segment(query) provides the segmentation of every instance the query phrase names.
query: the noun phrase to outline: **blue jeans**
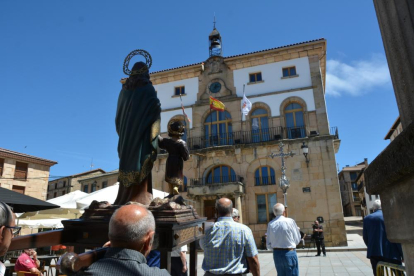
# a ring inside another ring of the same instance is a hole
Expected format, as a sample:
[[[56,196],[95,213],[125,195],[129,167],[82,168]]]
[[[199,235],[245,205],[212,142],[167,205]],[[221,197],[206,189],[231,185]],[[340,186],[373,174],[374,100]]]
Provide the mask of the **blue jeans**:
[[[299,274],[298,261],[297,255],[295,250],[290,251],[284,250],[273,250],[273,257],[277,272],[277,276],[298,276]]]

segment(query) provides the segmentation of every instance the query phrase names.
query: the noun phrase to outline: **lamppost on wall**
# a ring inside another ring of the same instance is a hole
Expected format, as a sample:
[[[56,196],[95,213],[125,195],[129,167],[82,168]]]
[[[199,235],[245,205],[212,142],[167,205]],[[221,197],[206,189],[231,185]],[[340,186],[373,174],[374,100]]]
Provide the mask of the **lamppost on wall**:
[[[283,152],[284,144],[281,142],[279,143],[280,153],[276,154],[271,152],[270,156],[273,160],[274,157],[281,157],[282,166],[281,167],[282,176],[279,179],[279,185],[283,192],[284,198],[284,202],[286,214],[286,218],[288,215],[287,195],[287,191],[289,187],[290,186],[289,181],[285,173],[286,169],[284,159],[287,157],[294,157],[292,156],[296,154],[291,151],[286,153]]]
[[[307,167],[309,167],[309,166],[310,158],[309,160],[307,156],[308,156],[309,149],[307,145],[306,145],[304,141],[301,147],[301,148],[303,152],[303,154],[306,160]]]

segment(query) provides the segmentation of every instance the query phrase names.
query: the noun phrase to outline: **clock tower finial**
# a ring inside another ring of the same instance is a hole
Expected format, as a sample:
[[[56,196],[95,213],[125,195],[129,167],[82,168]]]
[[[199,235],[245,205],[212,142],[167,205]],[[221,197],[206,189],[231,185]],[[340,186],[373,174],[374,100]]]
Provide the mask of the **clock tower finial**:
[[[213,30],[209,36],[209,56],[222,56],[222,41],[220,33],[218,31],[215,26],[216,22],[215,14],[214,13]]]

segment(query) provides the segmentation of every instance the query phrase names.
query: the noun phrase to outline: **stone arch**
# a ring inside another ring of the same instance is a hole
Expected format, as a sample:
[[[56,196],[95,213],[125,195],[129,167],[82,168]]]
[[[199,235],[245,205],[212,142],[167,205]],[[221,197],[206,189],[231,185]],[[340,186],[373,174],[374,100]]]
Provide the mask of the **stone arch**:
[[[282,102],[279,108],[280,108],[280,123],[283,128],[287,128],[286,127],[285,108],[290,104],[292,103],[296,103],[302,106],[303,110],[303,117],[305,125],[306,133],[308,133],[309,119],[308,109],[307,106],[306,101],[301,98],[296,96],[292,96],[287,98],[283,101]]]
[[[268,166],[274,169],[276,178],[280,177],[280,170],[281,164],[275,159],[273,159],[269,157],[264,157],[256,159],[250,163],[247,169],[246,174],[247,179],[246,182],[248,187],[255,187],[255,183],[254,179],[255,171],[259,168],[264,166]]]
[[[251,115],[255,110],[259,109],[263,109],[267,111],[268,115],[269,128],[272,127],[272,121],[271,119],[272,115],[271,108],[266,103],[262,102],[257,102],[252,104],[252,107],[250,111],[246,117],[246,121],[247,129],[251,130]]]
[[[235,173],[237,176],[236,171],[231,165],[223,163],[218,163],[216,164],[211,164],[210,166],[206,167],[202,175],[203,182],[204,181],[205,181],[208,174],[208,173],[212,171],[212,169],[213,169],[220,166],[226,166],[231,168]]]
[[[204,138],[205,134],[205,129],[204,125],[207,118],[211,112],[215,111],[216,110],[208,109],[203,113],[203,114],[201,118],[201,123],[202,135]],[[225,107],[225,111],[226,111],[230,114],[231,120],[233,119],[233,115],[231,111]]]

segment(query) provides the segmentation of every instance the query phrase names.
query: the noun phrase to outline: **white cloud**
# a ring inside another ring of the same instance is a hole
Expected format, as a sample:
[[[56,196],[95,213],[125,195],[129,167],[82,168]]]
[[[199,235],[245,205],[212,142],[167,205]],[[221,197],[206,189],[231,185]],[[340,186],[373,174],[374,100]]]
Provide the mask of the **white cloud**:
[[[369,92],[377,88],[387,84],[390,84],[391,82],[388,66],[385,57],[381,55],[373,55],[370,59],[351,62],[350,64],[345,63],[338,60],[328,60],[327,63],[326,88],[326,95],[339,96],[347,94],[354,96],[358,96]]]

